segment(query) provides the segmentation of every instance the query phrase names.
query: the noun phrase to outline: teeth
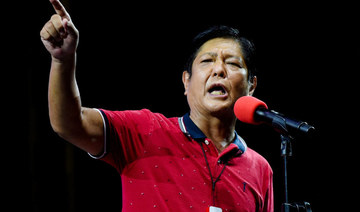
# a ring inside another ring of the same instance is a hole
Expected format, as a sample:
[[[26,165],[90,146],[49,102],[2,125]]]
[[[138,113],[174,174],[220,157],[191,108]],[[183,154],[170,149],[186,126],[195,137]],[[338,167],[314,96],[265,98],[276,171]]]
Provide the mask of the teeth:
[[[216,95],[223,95],[224,93],[224,92],[219,90],[215,90],[211,92],[211,94]]]

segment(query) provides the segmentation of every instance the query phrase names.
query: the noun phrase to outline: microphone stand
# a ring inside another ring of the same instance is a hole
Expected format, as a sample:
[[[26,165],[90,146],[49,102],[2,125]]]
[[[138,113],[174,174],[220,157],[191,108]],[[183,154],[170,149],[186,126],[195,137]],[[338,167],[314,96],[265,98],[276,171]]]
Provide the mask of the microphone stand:
[[[281,156],[283,159],[283,164],[284,190],[284,198],[285,202],[283,203],[287,204],[289,202],[288,199],[288,182],[287,177],[288,179],[287,172],[287,158],[291,156],[292,156],[292,150],[291,139],[292,139],[290,136],[281,134],[280,136],[281,140],[281,146],[280,148],[281,152]],[[284,212],[289,212],[289,211],[288,207],[283,208],[285,209]]]
[[[312,212],[310,205],[308,202],[298,203],[289,203],[288,194],[288,180],[287,169],[288,163],[287,159],[292,156],[292,145],[291,143],[293,139],[294,138],[290,136],[286,126],[286,119],[280,116],[275,116],[272,121],[272,125],[275,130],[276,131],[280,133],[281,143],[281,156],[283,159],[283,166],[284,188],[284,203],[282,203],[281,207],[281,211],[283,212],[287,212],[294,211],[293,209],[298,212],[303,211],[308,212]],[[302,209],[304,210],[299,210]]]

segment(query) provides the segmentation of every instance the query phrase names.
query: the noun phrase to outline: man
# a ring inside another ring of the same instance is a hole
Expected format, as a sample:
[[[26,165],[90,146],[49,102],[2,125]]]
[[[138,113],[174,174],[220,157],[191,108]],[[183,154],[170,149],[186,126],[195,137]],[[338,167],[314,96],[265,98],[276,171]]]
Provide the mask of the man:
[[[56,12],[44,26],[40,33],[42,41],[52,57],[49,84],[49,114],[52,127],[60,136],[87,152],[93,157],[103,160],[115,167],[121,175],[123,192],[123,211],[207,211],[273,211],[272,170],[266,160],[247,146],[243,139],[235,131],[236,118],[233,111],[234,102],[240,97],[253,94],[258,79],[250,71],[253,65],[251,60],[252,46],[250,42],[240,36],[237,30],[223,26],[213,28],[196,36],[194,50],[190,57],[187,70],[183,72],[182,80],[190,109],[190,112],[182,117],[167,118],[162,115],[145,109],[136,111],[113,111],[82,107],[75,76],[76,54],[79,34],[65,9],[58,0],[50,0]]]

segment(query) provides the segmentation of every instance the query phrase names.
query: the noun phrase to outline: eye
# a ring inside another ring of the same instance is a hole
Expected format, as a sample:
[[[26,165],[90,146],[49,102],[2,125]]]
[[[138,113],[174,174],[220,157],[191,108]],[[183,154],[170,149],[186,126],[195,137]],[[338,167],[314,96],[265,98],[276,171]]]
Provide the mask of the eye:
[[[202,63],[206,63],[213,62],[213,59],[209,58],[208,59],[204,59],[200,62]]]
[[[242,68],[241,65],[235,62],[228,62],[227,64],[231,65],[232,66],[239,67],[237,68]]]

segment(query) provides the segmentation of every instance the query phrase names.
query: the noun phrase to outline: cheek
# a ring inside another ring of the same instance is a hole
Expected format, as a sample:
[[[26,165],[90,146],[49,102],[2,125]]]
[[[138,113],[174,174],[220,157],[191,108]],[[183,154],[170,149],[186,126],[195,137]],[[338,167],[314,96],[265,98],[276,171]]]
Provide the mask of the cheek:
[[[242,75],[238,76],[233,77],[233,79],[230,79],[232,83],[232,88],[233,92],[232,93],[235,98],[237,98],[241,96],[247,95],[249,90],[248,88],[249,84],[246,78],[246,76]]]
[[[193,75],[190,81],[189,80],[188,86],[186,92],[187,97],[189,100],[189,98],[191,99],[196,98],[195,95],[199,92],[195,92],[199,89],[198,87],[198,83],[194,83],[195,78],[193,78]]]
[[[193,73],[191,80],[189,84],[189,90],[191,90],[196,93],[202,93],[200,92],[204,90],[204,87],[206,83],[206,75],[202,73]]]

